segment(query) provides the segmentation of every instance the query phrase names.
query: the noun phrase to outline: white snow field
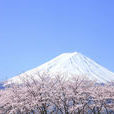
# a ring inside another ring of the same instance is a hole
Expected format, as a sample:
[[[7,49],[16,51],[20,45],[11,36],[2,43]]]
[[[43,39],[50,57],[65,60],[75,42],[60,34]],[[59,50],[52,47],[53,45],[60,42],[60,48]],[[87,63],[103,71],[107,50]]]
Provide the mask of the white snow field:
[[[84,76],[91,80],[96,80],[98,82],[103,83],[110,82],[114,80],[114,73],[111,72],[107,69],[103,67],[87,57],[77,52],[72,52],[74,53],[65,53],[60,55],[48,62],[38,67],[21,74],[12,78],[7,81],[7,84],[12,83],[22,83],[22,82],[21,78],[30,79],[32,76],[34,79],[38,79],[38,74],[41,73],[45,72],[49,74],[53,77],[54,75],[58,73],[67,74],[66,77],[68,79],[72,77],[72,75],[75,76],[80,76],[81,79]]]

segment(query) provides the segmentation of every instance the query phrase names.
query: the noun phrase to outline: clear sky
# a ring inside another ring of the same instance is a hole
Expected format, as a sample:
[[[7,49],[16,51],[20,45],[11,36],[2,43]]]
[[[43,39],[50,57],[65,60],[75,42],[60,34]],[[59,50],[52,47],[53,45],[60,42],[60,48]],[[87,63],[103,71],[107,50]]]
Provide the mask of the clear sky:
[[[0,81],[2,81],[25,71],[31,69],[44,63],[62,53],[68,52],[72,52],[76,51],[81,53],[85,55],[94,60],[105,67],[114,72],[114,0],[1,0],[0,3]]]

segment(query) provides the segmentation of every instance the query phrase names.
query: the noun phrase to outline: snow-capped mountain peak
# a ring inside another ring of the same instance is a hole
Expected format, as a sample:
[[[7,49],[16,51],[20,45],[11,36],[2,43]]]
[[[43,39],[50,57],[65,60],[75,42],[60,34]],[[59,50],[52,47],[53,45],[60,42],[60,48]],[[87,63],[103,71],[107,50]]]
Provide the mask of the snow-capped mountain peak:
[[[95,62],[87,57],[77,52],[72,52],[74,53],[65,53],[60,55],[48,62],[38,67],[28,71],[20,75],[20,77],[28,78],[32,76],[36,79],[37,79],[37,74],[41,72],[45,72],[49,74],[53,74],[53,75],[57,73],[66,73],[70,75],[66,78],[70,78],[71,75],[69,74],[72,74],[76,76],[82,76],[82,75],[87,77],[88,79],[93,80],[97,80],[97,82],[104,82],[102,83],[113,81],[114,79],[114,73],[111,72],[105,68]],[[20,81],[20,80],[19,76],[16,76],[16,77],[9,79],[8,82],[19,83]]]

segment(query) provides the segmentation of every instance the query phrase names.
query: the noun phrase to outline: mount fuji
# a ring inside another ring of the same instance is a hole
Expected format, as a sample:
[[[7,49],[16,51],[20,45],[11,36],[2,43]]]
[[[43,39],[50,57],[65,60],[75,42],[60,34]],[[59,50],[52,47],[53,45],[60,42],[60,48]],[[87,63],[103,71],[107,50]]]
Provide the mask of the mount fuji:
[[[87,57],[77,52],[72,52],[74,53],[65,53],[60,55],[48,62],[38,67],[21,74],[18,76],[16,76],[10,79],[6,82],[7,84],[12,83],[21,83],[20,77],[22,78],[29,79],[30,77],[34,77],[34,79],[38,79],[37,78],[38,73],[42,73],[45,72],[53,76],[54,74],[59,73],[64,73],[68,74],[66,75],[68,79],[71,78],[72,75],[69,74],[73,74],[75,76],[81,76],[79,77],[83,76],[87,77],[89,79],[94,81],[95,79],[98,82],[103,83],[110,82],[114,80],[114,73],[113,73],[107,69],[103,67]]]

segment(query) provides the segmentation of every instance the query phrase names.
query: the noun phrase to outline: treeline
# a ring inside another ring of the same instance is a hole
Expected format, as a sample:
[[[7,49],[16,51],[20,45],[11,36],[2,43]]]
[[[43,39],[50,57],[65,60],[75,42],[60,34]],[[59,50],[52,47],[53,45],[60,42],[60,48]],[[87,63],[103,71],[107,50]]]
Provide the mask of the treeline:
[[[73,78],[69,80],[64,79],[68,75],[64,76],[58,75],[53,78],[51,78],[45,75],[39,75],[38,78],[40,79],[36,80],[32,78],[30,79],[32,80],[23,80],[23,84],[20,85],[16,85],[12,84],[11,87],[8,87],[3,90],[0,90],[0,114],[114,114],[114,86],[111,84],[106,84],[102,85],[100,84],[96,84],[96,82],[90,81],[86,79],[83,79],[75,78],[79,76],[73,76]]]

